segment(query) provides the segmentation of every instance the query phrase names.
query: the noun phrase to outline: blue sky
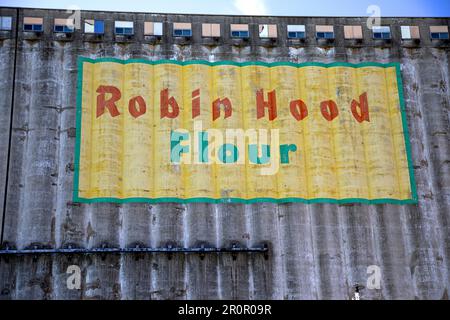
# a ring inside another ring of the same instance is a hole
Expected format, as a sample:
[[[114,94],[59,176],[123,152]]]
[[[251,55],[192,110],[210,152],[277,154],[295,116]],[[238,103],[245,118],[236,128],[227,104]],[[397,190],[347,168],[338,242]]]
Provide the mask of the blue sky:
[[[450,17],[450,0],[295,0],[223,0],[219,1],[209,0],[130,0],[123,1],[105,0],[61,0],[57,1],[37,0],[0,0],[0,6],[47,8],[71,8],[75,6],[85,10],[124,11],[167,13],[192,13],[215,14],[272,15],[311,16],[370,16],[373,11],[367,9],[372,5],[378,6],[382,17],[395,16]]]

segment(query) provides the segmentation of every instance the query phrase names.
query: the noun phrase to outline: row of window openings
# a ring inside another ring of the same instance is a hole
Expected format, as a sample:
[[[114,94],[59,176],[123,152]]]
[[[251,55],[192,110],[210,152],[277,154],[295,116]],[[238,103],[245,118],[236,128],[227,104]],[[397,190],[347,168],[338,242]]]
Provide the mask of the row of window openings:
[[[69,33],[74,32],[75,26],[72,19],[55,19],[54,32]],[[36,18],[26,17],[24,20],[24,31],[43,32],[43,22],[42,18]],[[104,21],[100,20],[85,20],[84,28],[86,33],[104,34]],[[115,33],[119,35],[134,35],[134,30],[133,22],[121,21],[115,21]],[[287,30],[288,39],[304,39],[306,34],[304,25],[288,25]],[[431,39],[449,39],[448,26],[430,26],[430,35]],[[183,36],[188,37],[192,36],[192,30],[189,23],[174,23],[173,36]],[[344,34],[346,39],[362,39],[362,26],[344,26]],[[202,35],[208,37],[220,37],[220,24],[202,24]],[[401,26],[402,39],[420,39],[418,26]],[[145,22],[144,31],[144,35],[151,35],[162,36],[162,23]],[[259,33],[261,38],[277,38],[276,25],[259,25]],[[334,39],[334,35],[333,26],[316,26],[316,38],[330,39]],[[243,25],[231,25],[231,36],[238,38],[249,38],[248,25]],[[390,27],[384,26],[373,27],[373,39],[391,39]],[[11,30],[12,22],[12,17],[0,17],[0,26],[1,30]],[[177,24],[181,26],[178,29]]]

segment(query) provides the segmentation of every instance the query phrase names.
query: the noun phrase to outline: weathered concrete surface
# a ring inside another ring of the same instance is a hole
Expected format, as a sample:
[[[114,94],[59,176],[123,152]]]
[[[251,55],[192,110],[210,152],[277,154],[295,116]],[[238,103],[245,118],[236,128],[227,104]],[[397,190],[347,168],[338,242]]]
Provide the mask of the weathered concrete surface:
[[[12,89],[13,67],[13,63],[11,63],[14,59],[14,41],[9,39],[3,41],[3,43],[0,48],[0,61],[2,61],[0,65],[0,74],[5,75],[0,78],[0,90],[1,94],[0,105],[0,151],[0,211],[3,213],[4,200],[6,187],[5,185],[8,160],[8,154],[10,130],[11,109],[12,99]],[[3,61],[10,61],[8,63],[3,63]],[[2,222],[2,218],[0,218],[0,223]]]
[[[168,256],[163,254],[135,256],[118,255],[98,256],[11,257],[0,261],[0,299],[216,299],[348,299],[353,296],[355,283],[366,284],[368,265],[378,265],[382,270],[381,290],[364,289],[361,293],[362,299],[447,299],[450,286],[450,123],[450,80],[449,76],[450,56],[448,44],[432,43],[428,38],[428,25],[449,24],[449,19],[385,19],[383,23],[392,25],[393,38],[391,43],[377,43],[371,39],[370,29],[364,28],[364,42],[360,46],[343,41],[342,26],[346,24],[366,24],[363,18],[339,18],[196,16],[82,12],[83,19],[95,17],[106,21],[106,34],[101,42],[87,41],[82,33],[76,32],[70,40],[58,39],[51,31],[53,17],[65,17],[64,11],[19,9],[19,21],[26,15],[45,17],[45,33],[38,39],[24,39],[31,36],[19,32],[15,89],[12,80],[15,45],[14,35],[0,41],[0,69],[3,76],[0,80],[0,209],[6,192],[4,242],[21,249],[34,245],[60,247],[70,244],[90,248],[104,245],[125,247],[139,244],[155,247],[169,243],[186,247],[199,245],[228,246],[234,241],[246,246],[269,245],[270,253],[267,260],[261,254],[239,254],[234,260],[231,254],[208,255],[203,259],[194,254]],[[77,56],[97,57],[110,56],[120,58],[233,60],[351,62],[372,61],[401,63],[414,169],[420,204],[403,206],[387,205],[274,204],[268,203],[246,205],[230,204],[215,205],[211,204],[72,204]],[[114,19],[136,21],[136,36],[123,42],[114,41],[112,31]],[[200,22],[220,22],[225,36],[216,44],[207,44],[200,36]],[[400,42],[399,25],[419,25],[423,39],[418,46],[408,47]],[[164,21],[165,34],[160,42],[152,43],[142,38],[143,21]],[[332,24],[336,26],[336,40],[332,44],[319,46],[314,38],[314,24]],[[251,38],[248,43],[235,43],[228,35],[228,24],[233,23],[251,23]],[[257,23],[278,23],[279,38],[273,47],[257,38]],[[307,24],[308,38],[304,44],[290,45],[286,39],[286,24]],[[193,22],[194,38],[184,43],[171,37],[171,22]],[[71,264],[79,265],[82,271],[82,290],[68,290],[66,269]],[[15,16],[16,10],[0,9],[0,14]],[[15,96],[11,131],[10,126],[11,97]],[[6,181],[8,153],[10,158],[7,186]]]

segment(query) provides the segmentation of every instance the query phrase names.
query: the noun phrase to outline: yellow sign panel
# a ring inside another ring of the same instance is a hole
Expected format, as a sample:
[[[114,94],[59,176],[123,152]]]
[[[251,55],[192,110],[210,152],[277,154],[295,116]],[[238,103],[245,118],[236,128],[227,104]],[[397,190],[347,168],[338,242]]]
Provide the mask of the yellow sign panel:
[[[193,202],[317,202],[340,203],[351,202],[374,203],[415,203],[417,198],[410,158],[399,65],[372,63],[357,64],[337,63],[331,64],[311,63],[297,64],[286,62],[271,63],[252,62],[160,61],[79,58],[79,66],[74,200],[82,202]]]

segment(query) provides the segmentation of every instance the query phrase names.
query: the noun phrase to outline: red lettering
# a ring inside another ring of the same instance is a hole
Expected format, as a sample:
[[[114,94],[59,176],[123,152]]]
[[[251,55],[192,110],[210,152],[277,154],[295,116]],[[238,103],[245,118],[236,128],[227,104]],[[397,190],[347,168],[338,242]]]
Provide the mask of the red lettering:
[[[321,102],[320,109],[321,107],[321,112],[323,116],[327,121],[331,121],[337,117],[339,113],[336,103],[332,100],[329,100]]]
[[[270,121],[274,120],[277,116],[276,96],[276,92],[275,90],[268,92],[268,99],[267,103],[264,99],[264,93],[263,89],[256,91],[257,118],[258,119],[259,119],[265,116],[265,108],[268,108],[269,118]]]
[[[160,118],[168,117],[169,118],[175,118],[178,116],[179,112],[179,107],[177,102],[174,97],[169,97],[168,88],[161,90],[160,95],[160,107],[161,113]],[[169,107],[170,105],[171,109],[170,111]]]
[[[291,113],[297,121],[298,121],[302,120],[308,116],[308,112],[306,104],[301,100],[300,99],[298,100],[294,100],[290,102],[290,109]]]
[[[232,106],[231,101],[227,98],[221,99],[217,98],[219,99],[214,100],[212,104],[213,121],[220,117],[220,106],[223,105],[224,107],[225,115],[225,119],[231,116],[232,114]]]
[[[200,115],[200,89],[195,89],[197,90],[192,91],[192,118],[194,118]]]
[[[121,94],[120,90],[116,87],[112,86],[99,86],[96,92],[100,94],[97,97],[97,101],[96,118],[100,117],[105,111],[107,108],[112,117],[117,117],[120,113],[115,103],[116,102],[121,99]],[[105,97],[107,93],[112,95],[107,101]]]
[[[136,118],[146,113],[146,104],[142,96],[137,96],[129,100],[129,111],[131,115],[135,118]],[[136,106],[136,102],[139,106],[139,110]]]
[[[353,99],[351,103],[351,110],[353,115],[356,120],[360,123],[364,121],[370,122],[369,117],[369,108],[368,104],[367,93],[365,92],[359,96],[359,102]],[[357,112],[359,108],[360,112]]]

